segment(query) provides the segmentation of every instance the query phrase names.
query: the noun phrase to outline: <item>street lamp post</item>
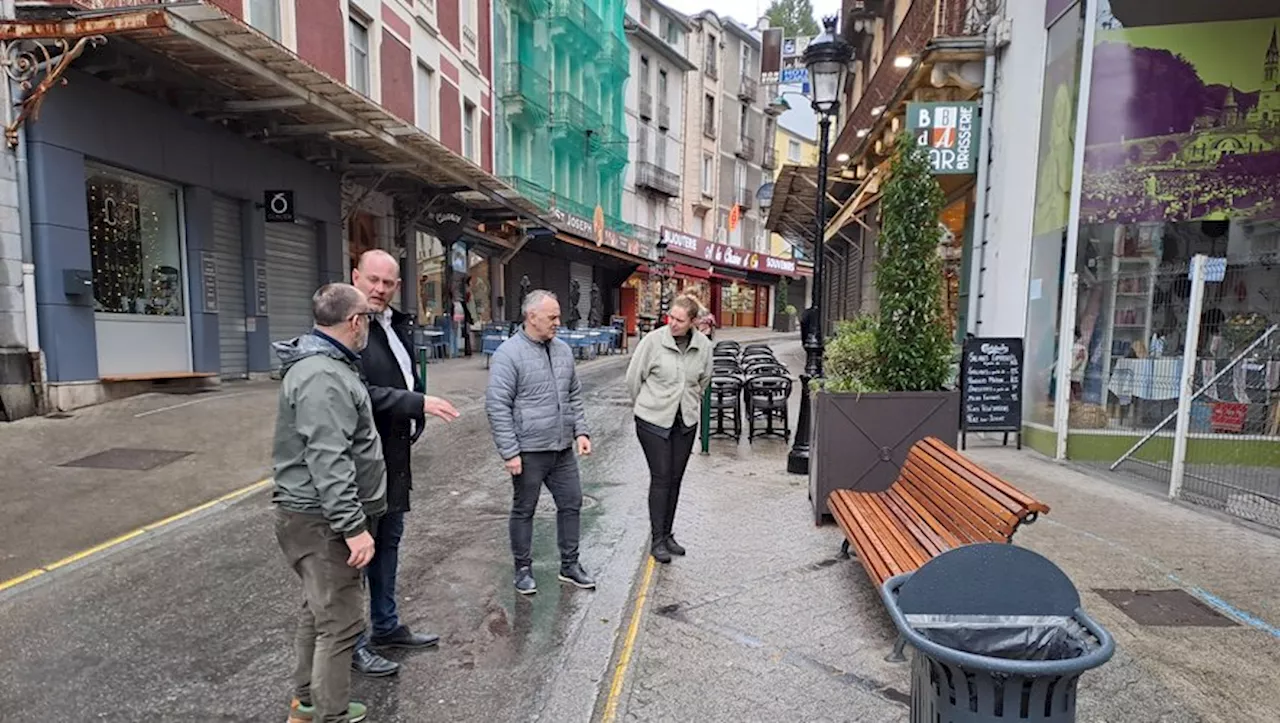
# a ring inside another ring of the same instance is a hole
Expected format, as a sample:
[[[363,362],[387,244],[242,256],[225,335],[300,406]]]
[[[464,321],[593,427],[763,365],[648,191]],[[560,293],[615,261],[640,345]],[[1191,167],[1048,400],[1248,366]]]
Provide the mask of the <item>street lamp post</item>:
[[[806,364],[801,378],[801,399],[794,444],[788,456],[787,469],[790,474],[805,474],[809,473],[812,426],[811,380],[822,378],[825,327],[821,301],[823,270],[823,249],[826,221],[827,171],[830,124],[838,109],[847,69],[852,57],[852,49],[837,33],[835,16],[824,18],[824,32],[810,43],[803,55],[811,86],[811,105],[819,120],[818,184],[816,197],[813,259],[814,271],[810,305],[803,344],[806,354]]]

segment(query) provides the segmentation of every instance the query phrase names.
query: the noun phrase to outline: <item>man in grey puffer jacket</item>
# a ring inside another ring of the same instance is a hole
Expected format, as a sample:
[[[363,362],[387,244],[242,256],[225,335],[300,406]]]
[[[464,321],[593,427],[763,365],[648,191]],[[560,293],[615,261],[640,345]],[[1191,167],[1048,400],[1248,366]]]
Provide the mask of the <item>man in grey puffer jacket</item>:
[[[519,594],[536,594],[536,583],[531,573],[533,517],[543,484],[547,485],[557,506],[557,533],[561,562],[558,580],[591,590],[596,584],[579,563],[578,551],[582,494],[578,464],[574,452],[586,456],[592,452],[572,350],[555,336],[560,320],[560,307],[553,293],[536,289],[523,300],[524,326],[500,346],[491,359],[489,382],[486,395],[486,411],[496,447],[513,481],[513,502],[509,526],[515,569],[514,584]]]
[[[355,723],[365,720],[365,706],[349,700],[352,651],[364,626],[361,571],[374,557],[373,527],[386,509],[386,469],[369,394],[357,369],[358,353],[367,343],[371,314],[365,294],[348,284],[328,284],[313,295],[314,332],[273,346],[283,364],[273,454],[276,537],[288,563],[302,581],[303,603],[295,641],[297,660],[289,722]]]

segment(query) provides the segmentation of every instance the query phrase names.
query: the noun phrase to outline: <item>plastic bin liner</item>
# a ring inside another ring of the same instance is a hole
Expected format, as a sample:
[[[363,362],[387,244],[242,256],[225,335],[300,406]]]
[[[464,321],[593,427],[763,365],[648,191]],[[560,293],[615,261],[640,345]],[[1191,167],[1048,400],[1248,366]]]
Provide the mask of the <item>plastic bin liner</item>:
[[[1034,661],[1066,660],[1084,655],[1097,647],[1097,641],[1080,623],[1070,616],[1049,616],[931,615],[918,614],[904,616],[912,628],[931,641],[945,647],[973,654],[1013,660]]]

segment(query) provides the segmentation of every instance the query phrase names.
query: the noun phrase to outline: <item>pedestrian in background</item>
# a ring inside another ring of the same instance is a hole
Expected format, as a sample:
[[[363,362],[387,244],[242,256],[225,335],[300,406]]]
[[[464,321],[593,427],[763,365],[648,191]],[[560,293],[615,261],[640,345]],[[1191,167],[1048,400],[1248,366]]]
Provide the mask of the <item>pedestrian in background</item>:
[[[366,706],[350,700],[351,659],[364,625],[361,572],[374,558],[376,520],[386,509],[386,470],[370,397],[360,375],[357,356],[367,343],[373,313],[363,292],[347,284],[328,284],[313,294],[314,332],[273,346],[283,365],[273,451],[273,474],[276,536],[287,562],[302,581],[303,602],[295,642],[294,696],[290,706],[289,722],[358,723],[366,719]]]
[[[438,645],[439,635],[414,632],[400,621],[397,609],[396,590],[399,550],[412,489],[411,447],[429,414],[449,422],[459,417],[456,408],[449,401],[424,394],[425,389],[411,358],[411,318],[390,306],[401,286],[399,262],[384,250],[371,250],[362,254],[352,276],[354,285],[367,296],[369,310],[375,313],[359,363],[372,402],[374,418],[380,437],[387,470],[387,509],[378,524],[375,536],[375,557],[366,570],[369,589],[371,632],[362,634],[353,655],[352,669],[371,678],[396,674],[401,666],[370,649],[421,649]]]
[[[627,370],[626,382],[633,403],[637,431],[650,471],[649,506],[651,529],[651,554],[659,563],[671,563],[671,554],[684,555],[686,551],[674,538],[672,531],[683,476],[694,445],[705,390],[710,382],[712,370],[712,346],[710,340],[693,326],[701,310],[699,302],[690,296],[681,296],[673,302],[667,325],[645,336],[638,345]]]
[[[522,303],[523,327],[502,343],[492,357],[486,397],[486,409],[494,442],[513,483],[513,503],[508,524],[515,567],[514,584],[517,592],[528,596],[538,591],[531,571],[533,518],[543,484],[550,490],[557,508],[557,537],[561,560],[558,580],[591,590],[596,584],[579,562],[580,513],[582,494],[577,455],[588,456],[592,450],[573,353],[565,342],[555,337],[562,313],[557,298],[549,291],[533,290]]]

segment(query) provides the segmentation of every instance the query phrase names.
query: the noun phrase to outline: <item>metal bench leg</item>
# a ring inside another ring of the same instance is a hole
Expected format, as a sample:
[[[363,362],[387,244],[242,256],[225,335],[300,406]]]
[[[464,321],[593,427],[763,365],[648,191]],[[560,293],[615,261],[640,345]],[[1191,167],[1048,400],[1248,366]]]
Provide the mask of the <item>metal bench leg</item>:
[[[841,559],[851,559],[850,544],[847,539],[842,542],[840,553]]]
[[[901,663],[907,661],[904,653],[906,642],[905,636],[899,635],[896,641],[892,651],[885,659],[886,662],[895,663]]]

